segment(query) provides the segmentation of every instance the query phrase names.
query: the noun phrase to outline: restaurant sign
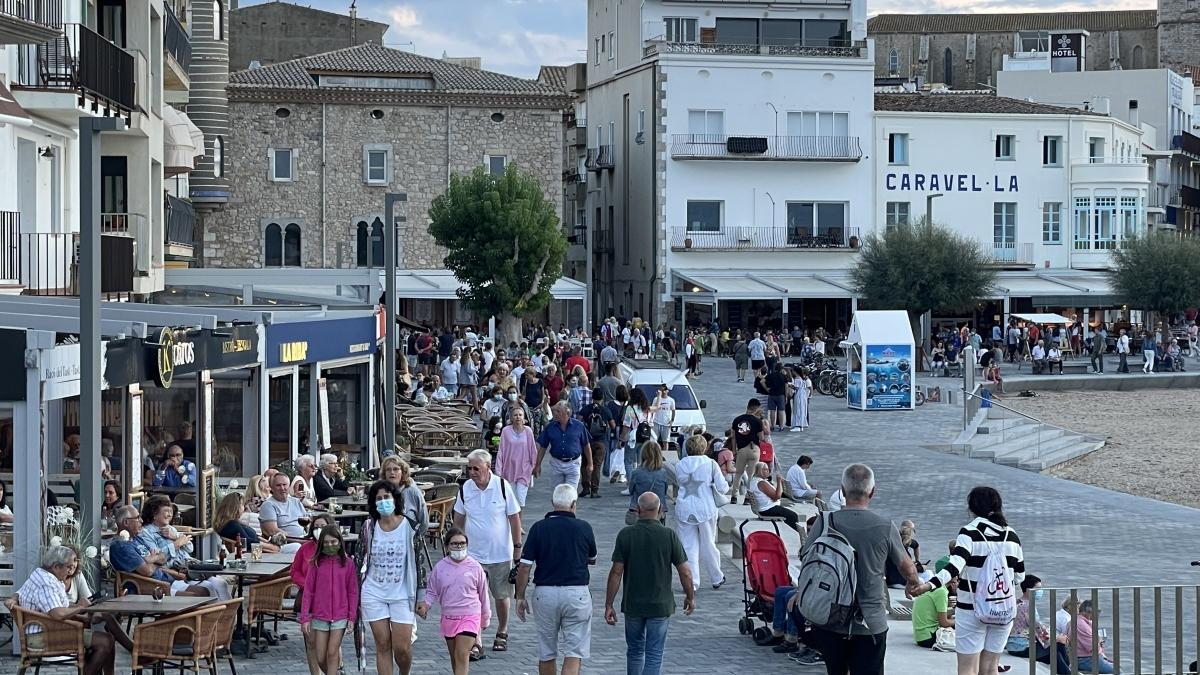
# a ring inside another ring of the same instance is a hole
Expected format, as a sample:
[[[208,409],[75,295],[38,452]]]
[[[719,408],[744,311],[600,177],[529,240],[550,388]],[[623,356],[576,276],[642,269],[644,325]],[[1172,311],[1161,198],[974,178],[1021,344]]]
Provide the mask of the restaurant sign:
[[[375,318],[371,316],[361,317],[271,324],[267,328],[266,362],[268,367],[278,367],[336,360],[371,355],[375,352],[377,327]]]
[[[239,325],[212,329],[181,329],[163,326],[152,338],[144,340],[127,339],[108,342],[104,351],[104,376],[106,387],[117,387],[149,381],[163,388],[170,388],[178,377],[194,375],[204,370],[221,370],[249,366],[259,362],[259,348],[258,327],[254,325]]]

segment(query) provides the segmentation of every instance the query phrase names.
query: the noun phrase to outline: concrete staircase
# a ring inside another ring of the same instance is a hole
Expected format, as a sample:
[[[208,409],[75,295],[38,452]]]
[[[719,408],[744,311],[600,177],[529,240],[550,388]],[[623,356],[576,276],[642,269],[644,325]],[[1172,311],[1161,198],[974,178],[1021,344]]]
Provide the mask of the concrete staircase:
[[[1099,449],[1106,444],[1103,438],[1089,436],[1042,423],[995,407],[986,409],[986,416],[979,423],[974,434],[952,445],[952,450],[957,454],[1031,471],[1039,472]]]

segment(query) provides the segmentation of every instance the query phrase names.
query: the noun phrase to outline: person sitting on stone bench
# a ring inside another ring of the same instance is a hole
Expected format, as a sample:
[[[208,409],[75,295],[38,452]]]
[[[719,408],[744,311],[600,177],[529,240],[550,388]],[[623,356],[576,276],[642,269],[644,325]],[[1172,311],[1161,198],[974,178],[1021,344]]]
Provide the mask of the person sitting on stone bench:
[[[1185,363],[1182,350],[1178,343],[1178,339],[1172,338],[1166,351],[1165,362],[1165,368],[1170,371],[1185,372]]]
[[[786,475],[784,486],[784,495],[793,501],[811,501],[816,498],[820,498],[822,493],[808,482],[806,473],[813,463],[812,458],[806,455],[801,455],[794,466],[789,469]]]
[[[1053,374],[1055,366],[1057,366],[1059,375],[1063,374],[1063,359],[1061,349],[1056,345],[1052,345],[1048,351],[1046,357],[1046,362],[1049,373]]]
[[[1047,356],[1043,341],[1038,341],[1033,347],[1031,351],[1031,369],[1033,374],[1041,374],[1046,368],[1046,358]]]

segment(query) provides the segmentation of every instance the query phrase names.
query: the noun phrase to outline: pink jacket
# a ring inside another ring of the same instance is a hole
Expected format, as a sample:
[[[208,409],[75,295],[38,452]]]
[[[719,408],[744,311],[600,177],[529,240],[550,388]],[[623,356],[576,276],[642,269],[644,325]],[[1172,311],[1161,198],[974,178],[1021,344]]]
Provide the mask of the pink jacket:
[[[518,437],[511,425],[505,427],[502,432],[499,450],[496,461],[495,472],[513,484],[521,483],[530,486],[532,473],[537,457],[537,450],[534,432],[529,426],[525,426],[523,435]]]
[[[445,557],[436,564],[428,577],[425,598],[427,604],[441,603],[441,616],[450,616],[457,617],[479,615],[481,628],[490,624],[490,609],[488,597],[488,584],[485,572],[477,561],[469,556],[461,562],[455,562],[449,557]]]
[[[310,563],[317,550],[317,543],[315,539],[308,539],[302,543],[300,548],[296,553],[290,571],[291,579],[296,585],[302,589],[306,588],[306,579],[310,567]]]
[[[344,619],[348,621],[356,621],[359,598],[358,578],[352,558],[323,557],[317,565],[309,565],[304,586],[307,590],[302,594],[301,607],[298,619],[300,623],[307,623],[314,619],[333,622]]]

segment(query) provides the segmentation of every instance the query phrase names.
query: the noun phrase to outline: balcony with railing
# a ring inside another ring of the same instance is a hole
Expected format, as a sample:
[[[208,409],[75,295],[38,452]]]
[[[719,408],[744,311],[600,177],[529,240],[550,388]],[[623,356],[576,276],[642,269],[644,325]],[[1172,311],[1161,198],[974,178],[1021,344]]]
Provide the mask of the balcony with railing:
[[[135,60],[133,55],[84,25],[66,23],[61,34],[49,41],[36,45],[35,63],[16,76],[11,87],[24,109],[58,117],[73,124],[82,108],[95,115],[105,115],[117,112],[126,114],[133,110],[135,103]],[[72,93],[68,101],[54,95],[60,93]]]
[[[614,231],[610,228],[599,228],[593,231],[593,253],[598,254],[611,254],[614,250]]]
[[[710,231],[693,229],[687,226],[670,226],[670,247],[676,251],[769,251],[802,249],[807,250],[849,250],[858,248],[861,240],[860,227],[820,227],[815,231],[811,228],[797,228],[780,225],[776,226],[732,226]]]
[[[1172,137],[1172,148],[1182,151],[1183,153],[1196,159],[1200,159],[1200,137],[1185,131]]]
[[[1200,209],[1200,189],[1186,186],[1180,186],[1172,195],[1170,204],[1180,207],[1191,209]]]
[[[163,44],[165,54],[171,58],[165,60],[163,83],[164,89],[176,91],[187,91],[190,87],[190,79],[188,73],[190,65],[192,48],[189,34],[169,4],[164,4],[165,11]]]
[[[175,250],[174,254],[190,256],[195,244],[195,236],[196,214],[194,206],[188,201],[167,194],[165,208],[166,231],[164,240],[166,246]],[[178,250],[186,247],[186,251]]]
[[[1110,186],[1115,183],[1125,184],[1130,188],[1148,184],[1149,178],[1149,166],[1142,157],[1099,156],[1073,161],[1071,179],[1073,184],[1103,184]]]
[[[598,172],[607,169],[611,170],[614,166],[613,153],[613,146],[609,145],[605,145],[588,149],[585,162],[585,166],[589,171]]]
[[[676,160],[747,160],[837,162],[858,162],[862,157],[858,136],[760,136],[709,134],[672,134],[671,155]]]
[[[1004,266],[1034,266],[1034,247],[1033,243],[1000,242],[992,241],[992,258],[993,264]]]
[[[793,41],[787,44],[734,43],[699,42],[678,42],[661,39],[652,39],[644,41],[643,54],[645,59],[660,54],[677,54],[707,56],[748,56],[793,57],[854,58],[864,58],[867,53],[867,41],[827,39],[806,41]]]
[[[79,292],[79,264],[80,260],[79,237],[77,233],[21,233],[18,226],[10,229],[8,221],[0,220],[0,283],[23,286],[25,294],[55,296],[77,296]],[[126,294],[132,292],[135,273],[135,241],[132,237],[106,234],[101,236],[101,292],[107,294]]]
[[[9,44],[38,44],[52,39],[62,31],[62,20],[63,0],[0,0],[0,45]]]

